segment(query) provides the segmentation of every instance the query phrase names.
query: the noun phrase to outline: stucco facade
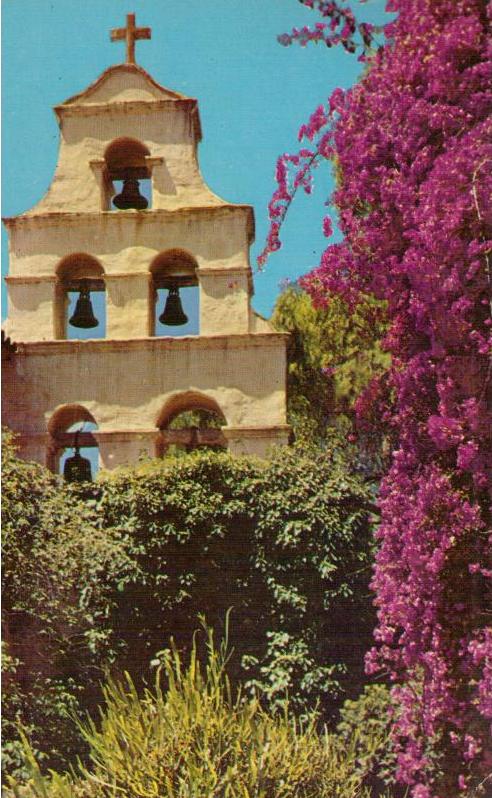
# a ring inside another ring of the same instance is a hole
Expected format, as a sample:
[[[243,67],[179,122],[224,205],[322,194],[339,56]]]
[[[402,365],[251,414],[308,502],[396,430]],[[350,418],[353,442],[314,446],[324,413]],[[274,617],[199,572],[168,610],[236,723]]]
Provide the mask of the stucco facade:
[[[209,408],[218,410],[226,422],[222,430],[231,452],[265,455],[272,444],[286,443],[289,430],[286,424],[286,338],[251,310],[252,280],[248,251],[255,232],[252,207],[225,203],[206,186],[199,171],[197,149],[201,134],[197,102],[160,86],[139,66],[128,62],[108,69],[86,90],[55,108],[60,128],[60,152],[55,174],[48,192],[35,207],[18,216],[4,220],[9,234],[8,318],[4,330],[17,347],[4,376],[4,422],[18,434],[21,456],[55,467],[62,434],[84,412],[95,421],[101,466],[109,468],[136,460],[143,451],[152,456],[159,453],[166,408]],[[179,338],[154,336],[155,291],[175,279],[199,285],[199,335]],[[106,294],[106,338],[67,341],[67,292],[81,280]],[[146,210],[111,210],[114,183],[128,166],[151,182],[151,206]]]

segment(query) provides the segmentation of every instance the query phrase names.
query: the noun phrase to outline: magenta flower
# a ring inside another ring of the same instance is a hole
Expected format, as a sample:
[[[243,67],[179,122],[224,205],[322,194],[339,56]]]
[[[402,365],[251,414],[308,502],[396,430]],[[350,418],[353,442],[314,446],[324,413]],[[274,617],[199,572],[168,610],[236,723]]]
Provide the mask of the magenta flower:
[[[332,236],[333,232],[333,227],[332,222],[330,217],[326,216],[323,220],[323,232],[324,236],[328,238]]]
[[[373,582],[378,612],[375,649],[367,656],[367,672],[390,672],[399,706],[393,729],[398,756],[398,779],[412,787],[412,798],[458,797],[484,779],[492,766],[489,723],[492,718],[492,633],[483,608],[492,583],[492,539],[484,532],[490,525],[490,487],[492,483],[491,353],[492,215],[492,51],[488,26],[492,18],[492,3],[481,0],[390,0],[386,8],[398,15],[385,29],[386,43],[372,53],[362,49],[371,64],[361,82],[348,91],[335,90],[326,106],[319,106],[299,134],[312,142],[311,154],[285,157],[268,243],[262,258],[279,246],[281,225],[297,187],[311,186],[307,176],[322,159],[336,157],[338,183],[330,204],[336,205],[343,242],[328,246],[318,267],[300,281],[318,306],[325,306],[336,292],[354,309],[362,292],[386,300],[390,327],[384,344],[394,360],[384,385],[370,385],[357,404],[360,425],[381,424],[397,441],[380,493],[381,523],[376,535],[379,546]],[[374,41],[375,31],[362,28],[344,2],[311,0],[304,4],[318,11],[329,26],[293,31],[288,42],[342,44],[347,50]],[[445,762],[444,774],[433,763]]]

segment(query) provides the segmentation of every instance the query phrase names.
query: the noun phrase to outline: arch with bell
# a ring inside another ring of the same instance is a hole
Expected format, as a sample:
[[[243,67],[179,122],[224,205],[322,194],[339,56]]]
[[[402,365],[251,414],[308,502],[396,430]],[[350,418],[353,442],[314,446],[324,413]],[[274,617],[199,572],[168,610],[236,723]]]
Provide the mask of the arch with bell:
[[[199,309],[199,296],[198,263],[190,253],[182,249],[174,248],[159,253],[152,261],[149,268],[150,277],[149,290],[149,336],[171,335],[169,328],[179,328],[187,325],[191,318],[198,323]],[[174,334],[180,334],[175,329]]]
[[[104,338],[106,334],[106,281],[114,275],[105,272],[100,260],[85,252],[68,254],[60,261],[55,270],[54,321],[54,339],[61,340],[87,338]],[[194,335],[199,333],[199,288],[198,263],[191,253],[179,248],[173,248],[159,253],[151,260],[148,270],[149,281],[147,329],[142,329],[142,335],[157,336]]]
[[[79,338],[82,334],[77,334],[79,330],[97,330],[95,337],[101,338],[105,336],[105,276],[103,267],[97,259],[86,253],[81,252],[66,256],[61,260],[56,269],[54,316],[55,339]],[[99,318],[95,314],[91,297],[95,293],[103,295],[102,301],[97,302]]]
[[[53,473],[62,473],[66,481],[73,482],[90,482],[98,465],[97,458],[92,454],[94,449],[98,450],[98,443],[93,433],[98,427],[96,420],[84,405],[80,404],[63,405],[56,409],[49,420],[48,428],[47,466]]]
[[[112,202],[106,199],[106,206],[110,209],[123,210],[145,210],[152,206],[152,188],[151,184],[152,168],[152,162],[151,153],[147,146],[137,139],[125,136],[113,140],[106,148],[104,155],[106,182]],[[143,185],[146,190],[142,193]]]

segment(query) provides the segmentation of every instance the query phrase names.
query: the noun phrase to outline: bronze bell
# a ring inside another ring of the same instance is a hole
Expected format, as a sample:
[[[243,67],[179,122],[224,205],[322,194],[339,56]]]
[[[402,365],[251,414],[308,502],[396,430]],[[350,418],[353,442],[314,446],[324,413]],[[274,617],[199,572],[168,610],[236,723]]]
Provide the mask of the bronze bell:
[[[118,209],[135,209],[140,210],[148,208],[148,201],[144,196],[140,194],[138,180],[133,178],[128,178],[123,180],[123,188],[121,193],[114,197],[113,202]]]
[[[188,317],[184,312],[182,306],[178,287],[175,286],[170,288],[163,313],[159,316],[159,320],[162,324],[170,326],[178,326],[186,324],[188,321]]]
[[[74,455],[65,461],[63,474],[64,478],[67,482],[87,482],[92,481],[91,465],[89,460],[81,456],[80,451],[78,446],[76,446]]]
[[[80,294],[73,314],[69,320],[69,324],[75,327],[86,329],[97,327],[99,323],[94,314],[90,297],[90,291],[88,287],[82,286],[80,289]]]

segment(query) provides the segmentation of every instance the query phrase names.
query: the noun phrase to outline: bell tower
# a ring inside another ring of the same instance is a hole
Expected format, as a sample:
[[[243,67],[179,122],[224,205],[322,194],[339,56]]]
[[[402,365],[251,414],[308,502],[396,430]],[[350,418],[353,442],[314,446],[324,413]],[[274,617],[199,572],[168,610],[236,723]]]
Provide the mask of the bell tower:
[[[252,207],[228,203],[209,190],[200,173],[197,155],[201,132],[197,101],[159,85],[135,60],[135,42],[152,36],[149,28],[137,28],[134,14],[128,14],[126,27],[111,31],[112,41],[126,41],[126,62],[110,67],[84,91],[55,107],[60,129],[60,150],[55,175],[46,195],[31,210],[4,220],[9,235],[8,318],[4,329],[14,349],[7,362],[3,393],[4,421],[17,435],[21,455],[58,470],[61,452],[68,446],[98,446],[100,463],[105,469],[136,461],[141,454],[161,456],[171,444],[226,446],[232,453],[265,455],[272,444],[287,443],[289,429],[286,423],[286,338],[251,310],[252,280],[248,251],[255,233]],[[214,413],[221,423],[210,429],[172,429],[171,419],[187,410],[200,414]],[[195,334],[186,333],[187,312],[181,298],[192,289],[197,299]],[[73,330],[85,332],[77,340],[70,336]],[[73,440],[78,421],[80,425],[77,442]]]

